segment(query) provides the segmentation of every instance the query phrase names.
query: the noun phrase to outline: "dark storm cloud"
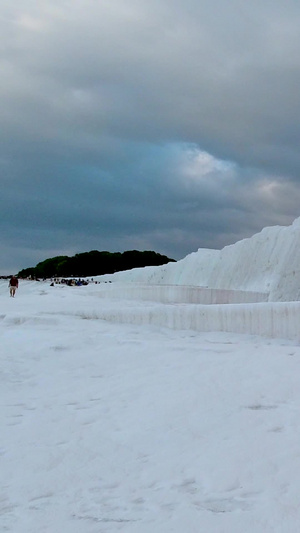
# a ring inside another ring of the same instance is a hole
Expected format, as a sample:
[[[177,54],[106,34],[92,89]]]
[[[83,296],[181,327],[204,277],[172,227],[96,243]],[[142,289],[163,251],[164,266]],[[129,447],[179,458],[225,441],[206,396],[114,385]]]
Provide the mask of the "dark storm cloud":
[[[300,6],[292,1],[246,2],[157,0],[111,0],[107,2],[86,0],[31,2],[20,0],[3,6],[0,21],[1,38],[0,52],[1,82],[0,176],[2,193],[0,197],[3,268],[27,266],[54,253],[73,253],[94,248],[107,249],[151,248],[178,258],[200,247],[219,247],[251,234],[265,225],[288,223],[298,214],[300,162],[298,146],[300,134],[299,56],[300,38],[299,30]],[[8,252],[12,239],[20,251],[19,263],[16,252]]]

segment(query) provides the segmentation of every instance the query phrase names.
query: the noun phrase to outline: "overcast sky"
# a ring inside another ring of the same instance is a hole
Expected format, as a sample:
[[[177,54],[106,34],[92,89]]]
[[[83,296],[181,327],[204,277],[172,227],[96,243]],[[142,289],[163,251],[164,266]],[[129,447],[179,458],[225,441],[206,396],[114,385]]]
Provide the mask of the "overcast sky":
[[[122,251],[131,249],[154,250],[178,260],[199,248],[219,248],[253,234],[266,226],[290,224],[300,213],[300,2],[293,0],[153,0],[17,0],[11,2],[0,0],[1,100],[0,110],[1,242],[0,273],[8,273],[32,266],[48,257],[94,250]]]

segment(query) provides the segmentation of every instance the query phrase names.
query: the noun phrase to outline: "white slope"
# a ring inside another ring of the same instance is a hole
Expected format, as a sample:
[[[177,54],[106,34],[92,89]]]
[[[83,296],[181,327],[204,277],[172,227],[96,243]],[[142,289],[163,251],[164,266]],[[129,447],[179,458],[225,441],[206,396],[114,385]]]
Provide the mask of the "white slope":
[[[104,280],[141,282],[155,284],[193,285],[218,289],[225,289],[264,292],[269,293],[269,301],[300,301],[300,217],[290,226],[286,227],[277,226],[265,228],[259,233],[247,239],[242,240],[233,245],[227,246],[221,250],[214,250],[200,249],[177,262],[158,267],[150,267],[123,272],[108,276],[102,276],[97,279]]]
[[[299,386],[300,348],[295,342],[231,334],[167,329],[160,326],[109,323],[121,312],[140,314],[146,308],[153,309],[153,302],[111,300],[97,297],[103,286],[72,287],[60,286],[50,287],[49,283],[21,282],[15,300],[9,297],[6,283],[0,283],[0,336],[0,531],[8,533],[184,533],[267,533],[298,532],[300,520],[299,496],[300,390]],[[107,320],[96,319],[103,312]]]

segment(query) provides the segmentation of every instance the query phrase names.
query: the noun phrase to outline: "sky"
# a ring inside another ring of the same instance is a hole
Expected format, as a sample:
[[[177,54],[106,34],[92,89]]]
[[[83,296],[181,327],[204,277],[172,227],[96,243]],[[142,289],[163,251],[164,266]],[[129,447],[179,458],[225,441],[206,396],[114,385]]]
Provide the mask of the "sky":
[[[220,248],[252,235],[266,226],[290,224],[299,214],[300,60],[300,4],[294,0],[234,1],[216,0],[120,0],[24,1],[6,2],[2,0],[0,13],[1,51],[0,164],[1,256],[0,273],[11,273],[56,255],[68,255],[91,250],[125,251],[130,249],[151,250],[179,259],[200,248]]]

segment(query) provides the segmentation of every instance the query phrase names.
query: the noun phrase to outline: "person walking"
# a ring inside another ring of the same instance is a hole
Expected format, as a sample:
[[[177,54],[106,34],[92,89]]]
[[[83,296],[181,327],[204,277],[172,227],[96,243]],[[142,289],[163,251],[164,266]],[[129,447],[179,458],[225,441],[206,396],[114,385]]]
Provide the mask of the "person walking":
[[[16,276],[12,276],[10,279],[9,283],[10,295],[12,297],[16,296],[15,295],[16,290],[18,287],[18,280]]]

